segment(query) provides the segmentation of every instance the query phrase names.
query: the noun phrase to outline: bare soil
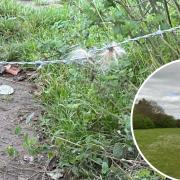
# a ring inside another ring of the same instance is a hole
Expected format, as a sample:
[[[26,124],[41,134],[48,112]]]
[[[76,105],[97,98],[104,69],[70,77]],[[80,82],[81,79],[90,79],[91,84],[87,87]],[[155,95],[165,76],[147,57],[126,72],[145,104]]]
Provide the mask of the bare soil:
[[[33,113],[35,114],[32,119],[32,121],[36,121],[41,114],[42,109],[36,98],[34,96],[32,92],[34,91],[34,85],[31,83],[25,81],[21,82],[14,82],[11,78],[7,77],[0,77],[0,85],[9,85],[14,88],[15,92],[11,95],[0,95],[0,180],[21,180],[28,179],[32,180],[37,179],[43,179],[38,177],[39,173],[42,169],[41,165],[37,164],[33,162],[29,162],[25,161],[24,157],[29,155],[27,151],[23,146],[24,135],[27,134],[31,137],[37,137],[36,131],[33,128],[33,124],[27,124],[26,120],[29,115]],[[8,156],[7,149],[10,146],[14,148],[18,151],[18,157],[14,158]],[[18,125],[22,130],[18,135],[14,132]]]

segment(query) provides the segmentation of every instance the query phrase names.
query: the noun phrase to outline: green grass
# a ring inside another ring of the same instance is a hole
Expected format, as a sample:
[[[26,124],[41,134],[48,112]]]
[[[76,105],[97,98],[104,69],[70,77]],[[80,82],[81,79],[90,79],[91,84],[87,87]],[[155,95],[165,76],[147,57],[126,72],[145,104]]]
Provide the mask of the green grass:
[[[51,0],[52,1],[46,0],[33,0],[33,2],[34,2],[38,5],[45,5],[53,3],[51,4],[56,3],[58,3],[56,4],[61,3],[61,0],[53,0],[55,1]]]
[[[179,158],[180,160],[180,128],[164,128],[162,129],[156,129],[138,130],[134,130],[136,140],[139,147],[141,151],[148,161],[156,168],[162,172],[172,177],[179,179],[180,177],[180,170],[179,172],[180,163]]]
[[[41,81],[44,87],[42,97],[48,110],[48,115],[42,119],[42,125],[47,129],[47,133],[57,147],[61,157],[60,164],[61,168],[65,166],[71,168],[74,173],[79,174],[85,174],[90,177],[94,174],[95,176],[101,169],[101,164],[108,163],[110,157],[115,157],[120,158],[125,156],[129,157],[129,156],[133,150],[132,145],[132,140],[130,135],[128,121],[125,117],[125,112],[129,111],[131,107],[129,105],[128,99],[130,100],[132,96],[133,88],[131,85],[125,87],[130,90],[128,94],[123,90],[123,83],[127,77],[122,78],[122,74],[119,72],[119,77],[113,75],[117,73],[115,71],[105,77],[100,75],[96,75],[96,80],[92,82],[90,79],[90,72],[86,69],[80,67],[68,66],[61,66],[61,68],[50,66],[42,72]],[[104,174],[111,174],[109,167]],[[116,171],[116,166],[112,164],[111,168],[115,168],[112,172]],[[80,169],[81,165],[89,169]],[[126,126],[126,132],[122,127],[122,126]],[[120,133],[116,132],[119,130],[123,131]],[[93,164],[97,166],[95,170]],[[121,172],[122,176],[125,173]]]
[[[104,74],[96,73],[95,81],[91,81],[92,71],[91,67],[84,67],[72,65],[49,65],[39,71],[40,76],[37,82],[42,87],[42,94],[40,98],[45,108],[44,116],[39,120],[41,129],[43,129],[48,141],[44,148],[50,159],[55,154],[60,157],[59,167],[71,172],[76,179],[149,179],[155,179],[159,178],[151,169],[142,167],[137,169],[121,162],[121,158],[132,159],[136,159],[137,153],[132,138],[130,130],[130,112],[133,100],[139,86],[145,80],[147,76],[157,68],[166,63],[179,58],[178,33],[168,33],[163,38],[159,37],[128,43],[123,46],[127,52],[127,56],[119,61],[117,67],[112,68],[110,72]],[[16,4],[14,0],[0,0],[0,59],[7,61],[30,61],[52,59],[59,59],[67,53],[69,47],[77,44],[88,49],[95,46],[102,47],[107,43],[113,41],[120,42],[130,37],[134,37],[156,31],[161,23],[163,29],[169,28],[170,26],[166,19],[161,19],[168,17],[164,14],[157,18],[150,9],[151,14],[148,14],[145,9],[146,16],[140,17],[138,5],[130,11],[119,4],[114,4],[109,1],[104,0],[86,1],[88,0],[62,1],[62,7],[27,8]],[[173,26],[178,26],[178,16],[175,5],[171,4],[170,9],[170,14]],[[136,5],[136,1],[133,0],[132,5]],[[162,13],[167,12],[163,10]]]

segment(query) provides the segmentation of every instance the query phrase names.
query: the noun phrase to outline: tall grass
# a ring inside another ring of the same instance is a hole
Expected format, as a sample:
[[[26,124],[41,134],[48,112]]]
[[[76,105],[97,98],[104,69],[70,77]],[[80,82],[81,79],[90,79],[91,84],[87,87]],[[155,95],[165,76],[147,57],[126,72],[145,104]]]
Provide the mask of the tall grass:
[[[39,82],[42,88],[42,94],[41,99],[46,109],[46,113],[41,120],[40,124],[49,140],[50,145],[47,148],[47,154],[51,157],[56,154],[60,157],[59,167],[65,169],[73,174],[76,179],[126,179],[159,178],[151,171],[141,166],[133,166],[122,159],[129,159],[133,160],[137,158],[137,152],[134,146],[130,131],[130,112],[133,99],[137,90],[140,85],[150,73],[158,67],[168,62],[179,58],[178,33],[169,33],[161,37],[155,37],[123,45],[127,52],[127,56],[119,61],[119,65],[106,74],[95,73],[95,78],[92,82],[92,71],[90,67],[86,67],[71,65],[62,65],[60,66],[50,65],[41,70]],[[25,60],[31,61],[41,59],[58,59],[67,52],[68,48],[72,45],[79,44],[83,47],[89,48],[95,46],[101,47],[106,43],[110,41],[115,41],[120,42],[126,38],[136,36],[157,30],[159,21],[157,23],[154,17],[148,16],[142,21],[133,19],[132,14],[128,14],[124,6],[116,3],[108,4],[108,8],[104,8],[108,1],[88,1],[84,0],[69,2],[64,2],[62,7],[32,9],[18,5],[12,0],[9,1],[3,0],[0,3],[0,59],[8,61],[16,60],[20,61]],[[171,18],[173,25],[177,25],[177,17]],[[135,11],[131,12],[138,16],[138,6],[136,6]],[[171,15],[175,14],[175,8],[171,6]]]

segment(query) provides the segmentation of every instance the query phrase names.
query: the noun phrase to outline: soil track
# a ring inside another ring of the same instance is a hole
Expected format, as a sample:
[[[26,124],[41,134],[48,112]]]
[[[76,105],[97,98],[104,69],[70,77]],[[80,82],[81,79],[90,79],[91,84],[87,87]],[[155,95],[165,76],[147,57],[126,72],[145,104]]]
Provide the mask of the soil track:
[[[5,96],[0,94],[0,180],[22,180],[30,178],[32,180],[36,177],[29,178],[33,175],[42,169],[36,166],[40,166],[38,165],[24,161],[24,156],[28,155],[29,157],[27,150],[22,146],[23,142],[24,135],[27,134],[31,137],[36,135],[35,131],[32,126],[26,123],[26,119],[30,114],[34,113],[32,120],[33,121],[37,120],[41,113],[41,107],[35,98],[32,93],[33,89],[33,84],[24,81],[20,83],[16,82],[13,82],[11,78],[4,78],[0,77],[0,85],[9,85],[14,88],[15,92],[11,95]],[[8,146],[14,147],[19,153],[18,157],[12,159],[8,156],[7,151]],[[15,130],[18,125],[22,130],[20,134],[16,136]]]

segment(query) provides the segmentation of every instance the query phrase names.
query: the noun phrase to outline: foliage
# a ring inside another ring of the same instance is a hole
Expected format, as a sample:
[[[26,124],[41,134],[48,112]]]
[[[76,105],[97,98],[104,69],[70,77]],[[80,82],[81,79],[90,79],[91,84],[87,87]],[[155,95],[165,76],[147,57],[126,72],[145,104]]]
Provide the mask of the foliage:
[[[133,128],[136,129],[146,129],[155,128],[155,124],[149,117],[145,116],[142,114],[137,114],[133,116]]]
[[[15,130],[15,134],[18,135],[20,134],[22,129],[21,128],[20,126],[16,126]]]
[[[180,120],[178,120],[180,119],[176,120],[176,125],[179,129],[180,127]]]
[[[39,149],[37,142],[37,139],[29,136],[28,134],[24,134],[23,147],[24,147],[28,150],[29,154],[34,155],[38,153],[38,149]]]
[[[154,174],[147,169],[139,169],[141,170],[137,171],[134,177],[135,180],[148,180],[146,179],[155,180],[159,180],[160,178],[160,176],[156,174]],[[164,178],[162,177],[162,179],[166,179]]]
[[[40,124],[50,142],[47,145],[46,151],[49,156],[56,154],[60,157],[59,167],[65,168],[72,172],[75,178],[80,179],[133,179],[133,173],[129,173],[132,169],[121,163],[121,158],[134,159],[137,155],[137,151],[135,150],[130,131],[130,112],[132,101],[137,90],[140,85],[150,73],[158,67],[179,57],[179,50],[178,42],[179,34],[175,32],[173,33],[168,33],[162,37],[158,36],[123,45],[127,52],[127,57],[120,61],[119,65],[106,74],[95,74],[95,80],[91,82],[92,70],[88,67],[81,67],[68,65],[57,66],[51,65],[41,70],[39,83],[42,88],[42,94],[41,99],[46,109]],[[0,59],[8,61],[20,61],[24,60],[28,61],[52,59],[59,59],[65,56],[71,46],[77,44],[83,47],[90,48],[96,46],[103,47],[105,43],[112,41],[120,42],[128,38],[150,33],[157,30],[159,26],[163,29],[178,25],[179,8],[175,0],[169,2],[163,1],[151,2],[153,1],[143,1],[127,0],[129,1],[100,0],[88,1],[90,0],[62,1],[62,7],[45,7],[40,9],[23,7],[19,5],[13,0],[0,0]],[[24,144],[29,150],[33,154],[39,150],[35,141],[26,136],[24,140]]]
[[[164,109],[160,106],[154,101],[150,100],[142,99],[143,100],[139,100],[137,104],[136,102],[133,112],[133,125],[134,129],[139,129],[158,128],[167,128],[178,127],[178,123],[173,116],[171,116],[165,113]]]
[[[134,113],[142,113],[150,117],[152,117],[153,114],[159,114],[157,113],[163,114],[165,113],[163,108],[156,103],[155,101],[151,100],[147,100],[143,98],[144,99],[139,100],[137,104],[135,104],[134,111]]]
[[[169,115],[163,114],[156,114],[153,120],[155,124],[156,127],[159,128],[171,128],[176,127],[176,120],[174,119],[175,118]]]
[[[18,155],[18,151],[11,145],[9,145],[6,150],[6,151],[8,155],[9,156],[13,158],[17,157]]]
[[[42,119],[42,125],[45,129],[49,129],[47,133],[56,147],[57,149],[57,153],[60,153],[60,167],[67,167],[71,168],[72,172],[78,176],[83,174],[90,178],[97,175],[102,172],[103,175],[109,176],[114,170],[110,170],[115,166],[117,169],[117,165],[112,162],[117,158],[119,159],[123,157],[133,157],[134,148],[132,143],[132,139],[130,135],[130,128],[126,124],[129,120],[125,119],[125,114],[120,109],[129,109],[127,100],[123,102],[123,96],[126,94],[120,94],[120,88],[122,93],[123,91],[122,86],[124,82],[120,77],[115,70],[109,73],[109,75],[105,77],[100,74],[96,74],[96,80],[91,81],[89,70],[81,67],[67,66],[61,66],[61,69],[51,66],[47,66],[49,74],[47,74],[42,72],[41,82],[43,87],[44,87],[42,96],[45,103],[48,101],[48,115]],[[131,97],[133,88],[130,86],[126,86],[126,88],[131,89],[130,93],[125,95]],[[110,81],[109,78],[111,77],[115,78]],[[47,73],[47,68],[43,70]],[[83,169],[79,168],[83,165]],[[122,71],[119,68],[118,72]]]

